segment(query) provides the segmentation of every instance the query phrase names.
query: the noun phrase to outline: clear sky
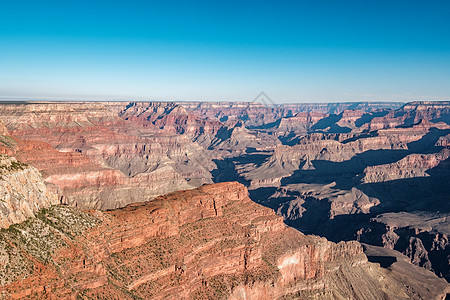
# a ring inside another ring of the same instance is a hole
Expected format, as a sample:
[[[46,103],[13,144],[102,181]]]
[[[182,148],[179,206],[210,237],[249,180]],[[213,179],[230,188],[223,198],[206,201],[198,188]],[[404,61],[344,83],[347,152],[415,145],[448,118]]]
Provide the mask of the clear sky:
[[[450,1],[416,0],[294,1],[212,1],[129,1],[39,0],[0,0],[0,98],[22,98],[85,99],[188,100],[237,100],[250,101],[261,91],[265,91],[275,102],[317,102],[336,101],[450,99]]]

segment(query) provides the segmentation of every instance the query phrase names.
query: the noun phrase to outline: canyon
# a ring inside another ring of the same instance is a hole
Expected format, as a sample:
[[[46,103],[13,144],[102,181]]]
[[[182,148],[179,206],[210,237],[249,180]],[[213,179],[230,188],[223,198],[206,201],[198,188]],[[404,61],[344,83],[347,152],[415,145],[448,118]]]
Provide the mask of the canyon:
[[[151,201],[128,205],[124,208],[102,212],[95,210],[83,212],[69,206],[56,205],[39,211],[35,217],[0,231],[1,284],[0,293],[13,299],[26,298],[60,298],[181,299],[296,299],[313,298],[328,299],[345,298],[368,299],[443,299],[450,288],[446,281],[400,257],[387,269],[368,261],[372,258],[393,258],[381,255],[365,256],[362,245],[353,241],[335,244],[317,236],[307,236],[285,225],[282,218],[269,209],[252,202],[245,187],[235,182],[204,185],[199,188],[165,195]]]
[[[75,294],[85,297],[160,297],[256,299],[291,298],[424,299],[443,299],[448,291],[450,252],[449,238],[450,188],[450,101],[422,101],[407,103],[352,103],[264,105],[260,103],[230,102],[35,102],[0,102],[0,192],[4,195],[0,203],[2,268],[7,272],[2,278],[2,293],[15,297],[68,297]]]

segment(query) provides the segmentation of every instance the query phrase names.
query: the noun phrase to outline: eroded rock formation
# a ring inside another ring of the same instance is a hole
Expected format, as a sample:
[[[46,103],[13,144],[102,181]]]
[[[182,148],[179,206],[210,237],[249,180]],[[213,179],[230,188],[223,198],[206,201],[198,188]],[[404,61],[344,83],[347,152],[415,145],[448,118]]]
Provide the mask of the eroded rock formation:
[[[18,161],[14,158],[3,154],[0,157],[0,228],[6,228],[12,224],[22,222],[29,218],[34,216],[36,212],[43,208],[51,206],[59,203],[57,196],[49,191],[43,181],[41,175],[36,168],[27,165]]]
[[[169,194],[144,203],[134,204],[121,209],[105,212],[96,211],[82,212],[68,206],[56,206],[40,211],[37,216],[0,232],[1,282],[0,293],[11,298],[86,298],[157,299],[243,299],[312,298],[330,299],[343,298],[372,299],[441,299],[449,288],[447,283],[430,272],[408,264],[393,272],[368,261],[360,244],[356,242],[343,242],[336,244],[315,236],[307,236],[285,225],[282,219],[270,210],[251,201],[244,186],[237,182],[201,186],[197,189]],[[408,272],[416,272],[415,276],[407,277]]]
[[[0,126],[0,151],[38,169],[42,173],[47,189],[57,195],[60,202],[83,209],[96,209],[105,210],[123,207],[131,203],[145,201],[173,191],[191,189],[214,182],[239,181],[249,188],[252,200],[276,211],[290,225],[305,232],[323,236],[333,241],[363,239],[372,244],[394,248],[407,255],[415,263],[448,278],[448,270],[439,266],[449,263],[442,255],[431,258],[437,246],[424,237],[410,234],[407,223],[393,230],[399,241],[407,241],[400,246],[378,218],[394,212],[399,219],[412,220],[401,212],[418,215],[430,213],[440,215],[449,213],[449,190],[450,180],[449,149],[450,145],[449,102],[413,102],[402,106],[398,103],[356,103],[263,105],[256,103],[132,102],[12,103],[0,105],[0,118],[6,126]],[[430,234],[431,240],[444,234],[439,227]]]

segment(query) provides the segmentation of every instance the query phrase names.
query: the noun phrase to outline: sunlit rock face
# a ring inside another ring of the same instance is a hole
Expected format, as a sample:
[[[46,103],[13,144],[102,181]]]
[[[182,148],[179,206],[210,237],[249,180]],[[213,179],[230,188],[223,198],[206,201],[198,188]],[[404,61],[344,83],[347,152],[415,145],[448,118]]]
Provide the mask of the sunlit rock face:
[[[335,242],[360,239],[372,244],[397,249],[409,257],[411,261],[447,278],[449,273],[441,265],[448,262],[441,254],[433,256],[437,248],[446,250],[444,233],[441,226],[429,231],[431,239],[439,242],[427,242],[429,238],[407,233],[410,219],[401,213],[445,215],[449,213],[449,157],[450,137],[449,102],[388,103],[354,103],[265,105],[258,103],[230,102],[67,102],[0,104],[0,151],[41,172],[46,189],[56,197],[57,202],[83,209],[107,210],[124,207],[129,204],[146,201],[171,192],[190,189],[217,182],[237,181],[248,187],[252,200],[271,209],[284,218],[285,223],[307,233],[319,235]],[[405,225],[392,230],[386,229],[383,222],[373,221],[389,213],[399,213],[397,217],[406,221]],[[15,221],[35,214],[27,213]]]
[[[0,256],[2,260],[0,281],[2,294],[10,298],[72,298],[81,297],[135,299],[177,299],[181,298],[236,299],[322,298],[331,299],[350,297],[369,299],[423,298],[436,299],[445,295],[448,284],[430,272],[405,262],[398,266],[394,264],[391,270],[381,268],[377,263],[369,263],[359,242],[343,242],[336,244],[315,236],[307,236],[285,225],[282,219],[270,210],[250,201],[247,190],[242,184],[231,182],[203,186],[197,189],[172,193],[149,201],[106,212],[95,211],[83,212],[67,206],[55,206],[39,211],[36,217],[0,232]],[[416,275],[406,281],[405,275],[411,272]]]
[[[16,158],[5,155],[0,155],[0,228],[6,228],[13,224],[22,222],[31,217],[34,217],[39,210],[59,203],[57,196],[49,191],[44,183],[41,175],[37,169],[20,162]]]
[[[23,141],[15,148],[21,160],[36,166],[46,175],[45,181],[58,187],[64,203],[76,206],[83,209],[95,208],[100,209],[110,209],[145,200],[172,191],[193,188],[212,181],[210,172],[215,166],[209,153],[197,141],[203,140],[208,141],[208,136],[214,133],[219,122],[208,122],[186,114],[183,108],[165,103],[141,105],[118,102],[96,103],[46,103],[19,105],[1,105],[1,118],[9,129],[11,135]]]

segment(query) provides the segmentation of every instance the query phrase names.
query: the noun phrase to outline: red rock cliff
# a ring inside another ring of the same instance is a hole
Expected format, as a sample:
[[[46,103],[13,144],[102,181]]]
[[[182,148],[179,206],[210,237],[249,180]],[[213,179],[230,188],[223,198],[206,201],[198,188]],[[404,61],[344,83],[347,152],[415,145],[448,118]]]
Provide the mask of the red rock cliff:
[[[299,298],[324,297],[330,299],[352,295],[358,298],[377,299],[380,293],[392,298],[400,291],[407,296],[422,293],[413,281],[412,288],[407,289],[387,271],[367,262],[361,246],[356,242],[334,244],[322,238],[306,236],[295,230],[285,226],[281,219],[270,210],[252,202],[248,197],[246,188],[240,184],[232,182],[204,186],[198,189],[172,193],[149,202],[130,205],[122,209],[106,212],[93,211],[87,215],[69,207],[57,206],[41,212],[37,218],[16,226],[2,233],[0,246],[13,245],[4,252],[1,292],[13,298],[29,297],[34,298],[68,298],[83,297],[90,298],[215,299],[225,298],[238,299],[272,299],[286,296]],[[446,285],[436,279],[440,292]],[[30,266],[18,272],[18,265]],[[35,252],[39,247],[47,250]],[[365,278],[353,282],[354,278]]]

